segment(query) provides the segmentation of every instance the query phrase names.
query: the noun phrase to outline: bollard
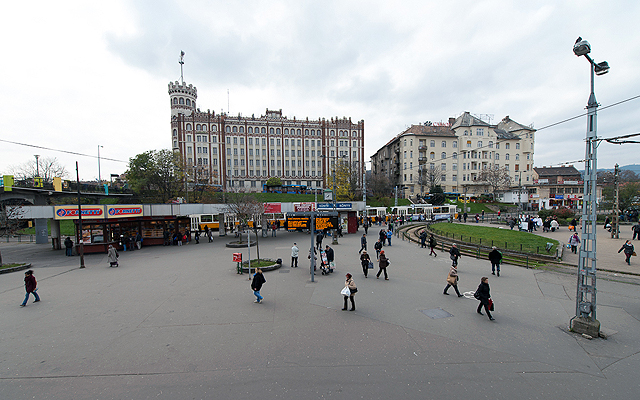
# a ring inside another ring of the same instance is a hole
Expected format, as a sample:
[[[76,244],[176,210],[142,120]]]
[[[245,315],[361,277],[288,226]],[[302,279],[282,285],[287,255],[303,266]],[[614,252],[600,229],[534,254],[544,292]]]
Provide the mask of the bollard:
[[[529,269],[529,258],[527,253],[526,260],[526,268]]]
[[[522,246],[524,245],[520,244],[520,251],[522,252],[523,251],[523,247]]]

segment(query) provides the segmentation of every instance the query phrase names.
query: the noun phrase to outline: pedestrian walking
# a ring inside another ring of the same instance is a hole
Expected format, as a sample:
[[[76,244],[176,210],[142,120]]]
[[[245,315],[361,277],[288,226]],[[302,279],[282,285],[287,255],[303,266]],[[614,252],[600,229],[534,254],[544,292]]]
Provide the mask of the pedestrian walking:
[[[379,262],[379,270],[376,276],[378,280],[380,276],[384,271],[384,278],[385,280],[389,280],[387,273],[387,268],[390,263],[385,254],[384,250],[383,249],[380,253]]]
[[[640,239],[640,220],[639,222],[632,226],[632,230],[633,234],[632,240],[636,240],[636,237],[639,241]]]
[[[209,243],[213,242],[213,231],[211,230],[210,229],[207,233],[208,241]]]
[[[318,250],[321,250],[322,248],[322,244],[323,238],[324,236],[322,231],[319,231],[316,236],[316,246]]]
[[[367,243],[366,234],[363,234],[360,240],[361,242],[361,247],[359,251],[359,255],[363,250],[366,251],[367,249]]]
[[[437,257],[437,253],[434,250],[437,245],[436,239],[435,238],[433,234],[431,234],[429,238],[430,255],[430,257],[433,253],[434,257]]]
[[[108,251],[107,256],[108,254],[108,260],[110,264],[110,267],[119,267],[118,262],[119,254],[115,248],[114,249],[113,245],[109,245],[108,247]]]
[[[363,224],[364,232],[365,230],[365,235],[368,234],[369,223],[368,218],[369,217],[365,217],[365,220]]]
[[[464,212],[463,216],[464,222],[465,223],[467,222],[468,214],[467,212]]]
[[[500,275],[500,265],[502,258],[502,254],[499,250],[498,251],[496,246],[492,246],[492,250],[488,255],[489,260],[490,260],[492,267],[492,275],[496,275],[496,269],[498,278]]]
[[[369,265],[371,261],[370,257],[366,250],[365,251],[364,250],[360,256],[360,258],[361,264],[365,278],[367,278],[368,273]]]
[[[451,267],[447,277],[447,283],[444,289],[443,294],[445,295],[449,295],[447,292],[449,288],[453,286],[454,289],[458,297],[462,297],[463,295],[459,292],[457,284],[459,279],[458,275],[457,270],[455,267]]]
[[[275,220],[272,225],[272,237],[276,237],[277,226]]]
[[[37,282],[34,275],[32,270],[25,271],[25,278],[24,278],[26,293],[25,298],[23,302],[20,306],[22,307],[26,306],[30,294],[33,294],[35,298],[34,302],[39,302],[40,298],[37,292],[38,288],[37,287]]]
[[[577,232],[577,227],[576,229],[577,223],[577,221],[574,217],[571,222],[571,226],[574,228],[572,230],[575,232]]]
[[[391,246],[391,239],[393,235],[393,232],[390,230],[388,230],[386,234],[387,235],[388,245]]]
[[[298,266],[298,261],[299,249],[296,244],[295,241],[291,249],[291,268],[297,268]]]
[[[199,239],[200,241],[201,234],[199,230],[197,230],[195,234],[195,240],[196,244],[199,244]]]
[[[64,242],[66,250],[66,256],[73,256],[73,242],[71,238],[69,237],[67,237]]]
[[[570,243],[572,253],[577,254],[577,249],[580,244],[580,239],[577,233],[573,232],[575,233],[570,237],[569,241],[569,245]]]
[[[344,305],[342,310],[347,310],[348,300],[352,301],[351,302],[351,309],[348,311],[355,311],[355,302],[354,298],[355,294],[358,290],[350,273],[346,273],[345,288],[349,290],[349,295],[343,294],[344,301]]]
[[[625,261],[629,266],[630,264],[630,257],[635,254],[634,250],[634,246],[632,244],[630,240],[626,240],[626,241],[619,250],[618,253],[619,253],[624,250],[625,257]]]
[[[381,242],[381,243],[383,246],[386,240],[386,233],[385,229],[381,229],[379,232],[379,238]]]
[[[427,235],[426,231],[422,230],[420,235],[419,238],[420,238],[421,248],[425,248],[426,247],[426,243]]]
[[[490,288],[488,282],[488,277],[482,277],[481,282],[476,291],[474,295],[475,298],[480,301],[480,302],[477,308],[477,313],[481,315],[485,315],[481,311],[482,307],[484,307],[488,317],[491,321],[495,320],[491,314],[490,310],[493,304],[490,293]]]
[[[136,241],[136,246],[138,250],[140,250],[143,242],[142,236],[140,232],[138,232],[135,239]]]
[[[451,247],[449,252],[450,254],[450,258],[452,261],[452,266],[457,268],[458,262],[458,260],[461,256],[459,249],[458,249],[456,244],[454,242]]]
[[[251,287],[257,299],[253,302],[256,303],[262,303],[263,297],[262,295],[261,297],[260,291],[264,283],[266,283],[266,280],[263,275],[262,270],[258,268],[256,272],[253,277],[252,284],[251,282]]]
[[[378,261],[379,257],[379,256],[383,246],[381,239],[378,239],[374,245],[374,249],[376,250],[376,258]]]

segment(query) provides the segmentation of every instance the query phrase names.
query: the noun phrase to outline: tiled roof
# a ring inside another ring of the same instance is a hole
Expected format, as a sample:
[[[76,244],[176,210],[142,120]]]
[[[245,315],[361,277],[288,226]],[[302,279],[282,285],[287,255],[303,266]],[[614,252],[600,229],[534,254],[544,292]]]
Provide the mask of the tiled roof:
[[[455,121],[450,129],[454,129],[460,127],[483,126],[491,126],[485,122],[480,119],[473,116],[468,112],[464,112],[462,115],[455,119]]]
[[[565,166],[561,167],[534,167],[534,171],[538,174],[539,177],[562,176],[572,176],[581,177],[581,173],[573,166]]]
[[[510,132],[508,132],[502,129],[498,128],[494,128],[494,132],[495,132],[498,139],[521,139],[521,137],[520,136]]]

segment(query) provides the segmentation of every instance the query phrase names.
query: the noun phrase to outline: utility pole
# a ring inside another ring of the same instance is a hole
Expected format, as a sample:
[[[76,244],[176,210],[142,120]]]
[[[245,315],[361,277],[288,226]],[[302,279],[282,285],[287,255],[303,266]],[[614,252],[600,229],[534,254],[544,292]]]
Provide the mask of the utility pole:
[[[615,163],[614,174],[614,194],[615,198],[614,219],[614,228],[611,232],[611,237],[614,238],[619,239],[619,180],[619,165]]]
[[[36,170],[37,168],[36,176],[39,177],[40,177],[39,170],[39,159],[40,155],[34,155],[34,156],[36,159]]]
[[[77,182],[77,187],[78,209],[78,230],[79,234],[78,245],[78,251],[80,258],[80,268],[85,268],[84,258],[83,237],[82,215],[81,202],[81,197],[79,175],[78,162],[76,162]]]

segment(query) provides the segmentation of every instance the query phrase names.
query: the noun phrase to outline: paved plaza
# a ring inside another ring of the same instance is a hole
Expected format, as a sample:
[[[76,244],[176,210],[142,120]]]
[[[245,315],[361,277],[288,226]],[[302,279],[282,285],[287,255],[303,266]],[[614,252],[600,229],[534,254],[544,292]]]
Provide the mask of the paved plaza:
[[[363,277],[358,258],[361,233],[346,235],[335,248],[337,272],[311,280],[307,256],[311,239],[308,234],[279,232],[277,237],[260,238],[260,257],[283,258],[282,269],[265,273],[264,303],[255,305],[247,274],[237,276],[231,250],[224,245],[233,239],[216,237],[213,243],[148,247],[132,252],[121,252],[119,268],[109,268],[105,254],[85,256],[87,269],[78,269],[79,259],[34,243],[0,243],[4,261],[32,261],[42,302],[18,307],[24,296],[23,271],[0,275],[0,306],[2,313],[0,352],[0,399],[440,399],[444,398],[531,399],[637,398],[640,391],[640,278],[632,276],[617,282],[613,273],[598,281],[598,318],[608,339],[587,339],[566,331],[570,319],[575,313],[576,275],[503,265],[500,278],[490,275],[490,262],[462,256],[459,267],[462,298],[442,294],[451,261],[445,252],[434,258],[414,243],[393,239],[393,246],[384,248],[392,263],[388,269],[390,280]],[[478,303],[472,296],[482,276],[489,276],[492,296],[496,304],[495,323],[474,312]],[[344,273],[352,272],[358,289],[355,312],[341,311]],[[290,268],[290,248],[295,241],[300,248],[300,268]],[[373,246],[379,227],[369,229],[369,249],[374,255]],[[614,258],[622,265],[623,257],[617,253]],[[615,251],[625,242],[617,239]]]

